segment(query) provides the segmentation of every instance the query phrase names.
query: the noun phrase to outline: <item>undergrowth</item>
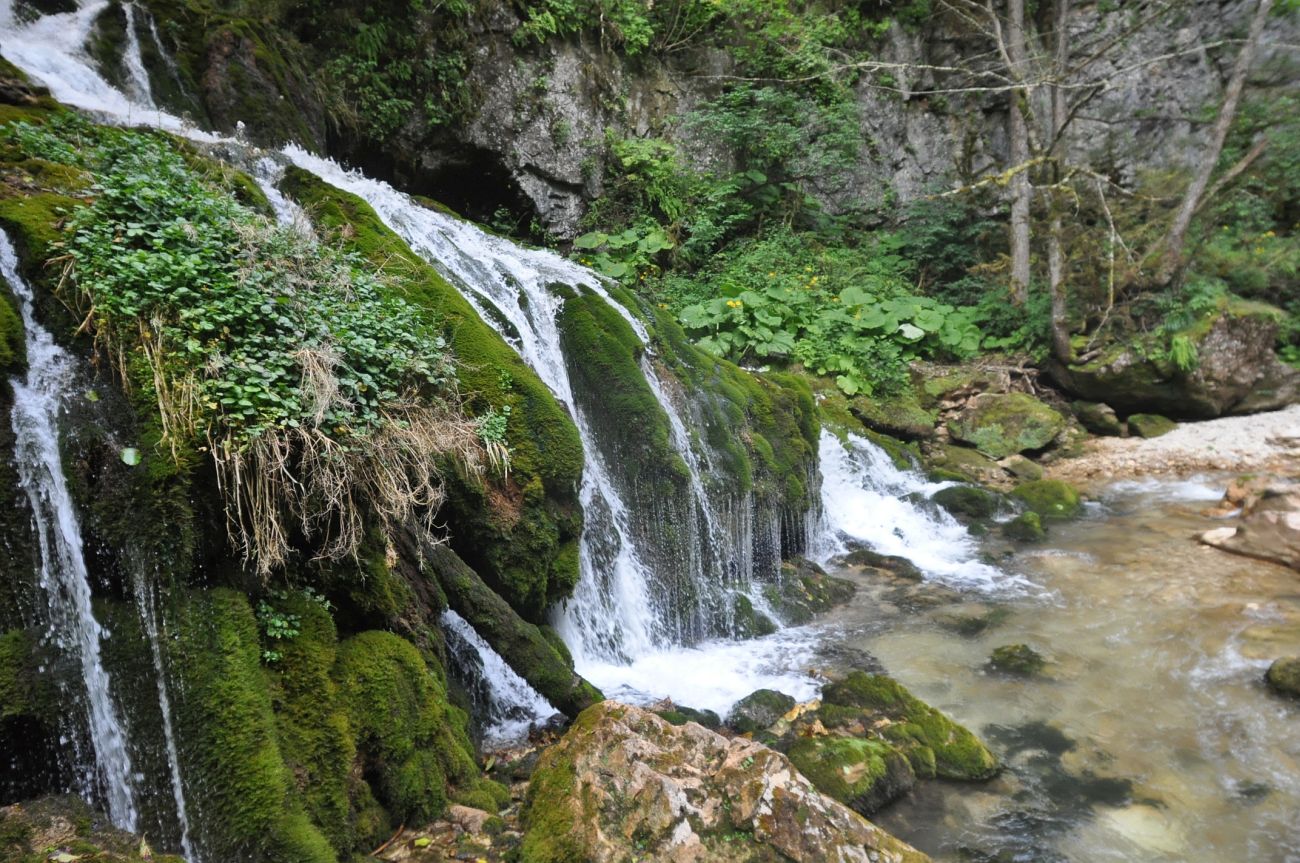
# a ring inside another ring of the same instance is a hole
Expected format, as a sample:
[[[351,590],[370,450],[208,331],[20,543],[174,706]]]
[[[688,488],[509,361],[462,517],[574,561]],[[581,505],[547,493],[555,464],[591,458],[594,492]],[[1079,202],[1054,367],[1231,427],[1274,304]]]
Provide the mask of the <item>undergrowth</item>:
[[[175,458],[194,449],[211,453],[224,500],[230,537],[263,575],[284,563],[302,539],[323,559],[354,554],[370,514],[390,529],[413,522],[429,529],[444,492],[440,474],[448,458],[474,472],[507,452],[462,411],[452,357],[442,337],[371,268],[358,258],[245,208],[169,139],[150,133],[105,129],[70,118],[42,128],[19,124],[8,134],[25,149],[81,166],[95,178],[92,201],[69,221],[61,293],[128,388],[156,402],[164,442]]]

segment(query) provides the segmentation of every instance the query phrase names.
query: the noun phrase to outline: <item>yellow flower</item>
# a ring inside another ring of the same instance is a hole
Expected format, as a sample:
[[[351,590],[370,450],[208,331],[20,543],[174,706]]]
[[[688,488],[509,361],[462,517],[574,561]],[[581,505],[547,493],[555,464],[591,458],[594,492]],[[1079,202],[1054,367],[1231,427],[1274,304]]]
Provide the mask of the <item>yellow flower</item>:
[[[774,271],[768,273],[768,277],[771,278],[775,277],[775,273]]]

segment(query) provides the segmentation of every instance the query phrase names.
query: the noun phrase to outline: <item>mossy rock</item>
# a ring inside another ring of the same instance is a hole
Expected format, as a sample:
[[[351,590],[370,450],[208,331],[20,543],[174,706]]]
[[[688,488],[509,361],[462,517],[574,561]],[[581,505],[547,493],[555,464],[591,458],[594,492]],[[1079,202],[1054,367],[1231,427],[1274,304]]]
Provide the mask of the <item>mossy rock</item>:
[[[1044,475],[1044,468],[1036,462],[1022,455],[1017,454],[1001,460],[999,465],[1018,480],[1023,481],[1032,481],[1042,479]]]
[[[936,622],[945,628],[967,637],[975,637],[1004,623],[1011,615],[1010,610],[1003,606],[976,606],[965,607],[955,612],[943,614],[937,617]]]
[[[1005,477],[1005,472],[995,460],[973,448],[949,444],[942,444],[926,459],[930,477],[936,481],[957,481],[979,483],[997,482]]]
[[[1028,511],[1019,515],[1015,518],[1001,525],[1001,534],[1009,539],[1020,542],[1037,542],[1046,538],[1046,532],[1038,512]]]
[[[167,641],[168,665],[178,680],[174,689],[173,720],[191,786],[221,792],[190,796],[190,815],[198,843],[218,859],[256,859],[289,863],[335,863],[336,856],[327,839],[309,822],[280,748],[269,687],[262,671],[258,627],[246,597],[228,589],[217,589],[189,594],[175,611],[174,640]]]
[[[57,688],[49,673],[41,673],[41,664],[36,653],[36,640],[27,630],[11,630],[0,635],[0,720],[23,717],[42,721],[58,715],[59,698]]]
[[[1294,698],[1300,698],[1300,657],[1280,658],[1272,663],[1266,673],[1265,678],[1269,686],[1278,694],[1290,696]]]
[[[698,710],[688,707],[675,705],[669,708],[655,709],[655,713],[673,725],[682,725],[688,722],[694,722],[711,730],[718,730],[722,725],[722,720],[716,712],[711,710]]]
[[[916,775],[907,757],[893,746],[881,740],[833,736],[802,737],[791,745],[786,753],[792,762],[820,791],[849,806],[864,816],[869,816],[909,792],[915,784]]]
[[[1080,514],[1083,508],[1082,502],[1079,492],[1072,486],[1062,480],[1039,480],[1020,484],[1011,493],[1012,497],[1024,503],[1027,508],[1045,520],[1056,520],[1072,518]]]
[[[826,685],[822,694],[823,703],[833,708],[849,708],[862,714],[865,727],[874,727],[879,720],[888,720],[881,732],[884,738],[905,752],[918,776],[963,780],[981,780],[993,776],[999,769],[997,759],[972,733],[915,697],[896,681],[886,676],[854,671],[843,680]]]
[[[772,634],[780,628],[771,618],[755,608],[751,599],[747,595],[736,593],[731,598],[731,634],[737,638],[755,638]]]
[[[733,706],[726,717],[725,724],[739,733],[755,733],[765,730],[773,725],[796,704],[796,700],[789,695],[770,689],[760,689],[744,697]]]
[[[856,586],[850,581],[828,575],[816,564],[800,557],[783,563],[780,576],[776,583],[764,585],[762,589],[764,597],[775,612],[789,625],[800,625],[810,622],[815,615],[829,610],[850,600],[856,591]]]
[[[868,548],[857,548],[842,558],[845,564],[884,570],[900,578],[912,581],[923,581],[924,573],[911,561],[901,556],[887,555],[880,553]]]
[[[1117,417],[1115,410],[1105,403],[1077,400],[1071,403],[1071,408],[1075,416],[1083,427],[1093,434],[1109,436],[1121,436],[1125,429],[1124,423]]]
[[[0,858],[9,863],[46,863],[62,861],[95,861],[99,863],[186,863],[181,857],[151,850],[144,837],[117,829],[84,801],[73,795],[58,795],[23,801],[16,805],[0,807]]]
[[[940,490],[931,496],[931,500],[943,508],[959,520],[964,522],[986,520],[996,515],[1001,506],[1000,496],[985,489],[970,485],[955,485]]]
[[[1169,433],[1177,428],[1177,423],[1161,415],[1140,413],[1130,415],[1127,419],[1128,427],[1133,434],[1145,439],[1154,438]]]
[[[895,394],[854,398],[849,403],[849,410],[867,428],[885,435],[910,441],[927,439],[933,435],[939,417],[935,412],[924,407],[914,387],[909,384]]]
[[[424,310],[446,338],[459,363],[457,371],[462,391],[474,394],[469,407],[477,413],[510,409],[506,435],[511,452],[510,480],[503,486],[479,482],[451,473],[447,514],[454,548],[523,616],[541,621],[548,606],[570,594],[578,578],[578,538],[582,527],[578,496],[584,457],[577,429],[566,410],[516,352],[480,318],[466,299],[383,223],[367,203],[293,167],[285,175],[282,188],[308,210],[317,225],[338,236],[379,267],[396,277],[405,299]]]
[[[4,289],[0,287],[0,373],[11,375],[22,371],[26,365],[25,334],[21,319],[12,300]]]
[[[993,394],[988,392],[972,399],[960,416],[947,425],[954,439],[970,444],[990,458],[999,459],[1018,453],[1041,450],[1049,446],[1066,425],[1065,418],[1046,404],[1024,393]]]
[[[1045,658],[1031,647],[1023,643],[1019,644],[1004,645],[994,649],[990,657],[989,664],[990,668],[1001,673],[1025,677],[1034,676],[1040,673],[1046,665]]]

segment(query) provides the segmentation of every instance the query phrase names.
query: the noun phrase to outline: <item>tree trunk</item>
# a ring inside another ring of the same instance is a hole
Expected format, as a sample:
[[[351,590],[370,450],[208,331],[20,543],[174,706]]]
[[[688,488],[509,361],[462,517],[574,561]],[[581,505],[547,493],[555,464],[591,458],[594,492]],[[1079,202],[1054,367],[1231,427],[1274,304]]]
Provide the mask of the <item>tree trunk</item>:
[[[1187,232],[1204,195],[1234,119],[1264,26],[1275,0],[1259,0],[1249,28],[1249,34],[1236,59],[1233,71],[1225,92],[1224,102],[1212,129],[1210,141],[1201,158],[1169,229],[1162,242],[1162,255],[1156,278],[1157,284],[1164,285],[1172,283],[1182,270]]]
[[[1070,343],[1068,297],[1065,281],[1065,258],[1063,246],[1063,221],[1061,211],[1061,189],[1053,188],[1048,243],[1048,271],[1051,306],[1051,342],[1053,356],[1062,364],[1069,364],[1073,358],[1073,351]],[[1053,82],[1050,89],[1051,109],[1051,127],[1048,139],[1051,143],[1052,168],[1055,188],[1063,179],[1063,165],[1067,151],[1064,132],[1068,121],[1068,108],[1061,78],[1065,73],[1068,60],[1068,32],[1069,0],[1055,0],[1055,47]]]
[[[1030,276],[1030,210],[1032,190],[1028,172],[1021,170],[1014,175],[1011,182],[1010,252],[1011,260],[1010,291],[1012,301],[1019,305],[1027,301]],[[1026,116],[1028,94],[1022,86],[1009,91],[1009,105],[1008,128],[1010,162],[1013,167],[1025,164],[1029,159],[1029,137]],[[1007,0],[1008,14],[1006,48],[1013,80],[1023,81],[1027,57],[1024,23],[1024,0]]]

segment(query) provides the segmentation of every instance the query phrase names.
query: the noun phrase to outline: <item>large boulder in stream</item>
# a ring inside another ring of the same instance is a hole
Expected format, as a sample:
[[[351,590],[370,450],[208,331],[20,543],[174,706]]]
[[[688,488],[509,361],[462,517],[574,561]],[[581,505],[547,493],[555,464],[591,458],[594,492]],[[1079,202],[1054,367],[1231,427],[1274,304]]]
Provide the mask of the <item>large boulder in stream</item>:
[[[953,439],[969,444],[991,458],[1000,459],[1017,453],[1041,450],[1049,446],[1066,426],[1066,419],[1055,410],[1032,396],[1022,393],[984,393],[971,400],[961,414],[947,425]]]
[[[1275,692],[1296,698],[1300,698],[1300,657],[1287,657],[1275,661],[1269,668],[1265,677],[1267,683]]]
[[[1234,299],[1224,301],[1218,312],[1201,320],[1180,335],[1196,348],[1196,365],[1190,370],[1180,369],[1156,346],[1136,341],[1113,344],[1087,363],[1067,366],[1053,361],[1049,368],[1054,379],[1066,390],[1088,400],[1103,401],[1122,414],[1148,410],[1179,419],[1211,418],[1223,415],[1250,413],[1284,407],[1300,398],[1300,371],[1281,362],[1274,353],[1281,312],[1264,304]]]
[[[824,795],[781,754],[757,742],[741,738],[729,739],[693,723],[675,727],[647,710],[607,701],[585,710],[562,740],[543,754],[534,773],[523,815],[526,830],[520,858],[529,863],[617,863],[642,859],[678,863],[756,863],[779,860],[803,863],[925,863],[929,858],[878,828],[844,805]]]

